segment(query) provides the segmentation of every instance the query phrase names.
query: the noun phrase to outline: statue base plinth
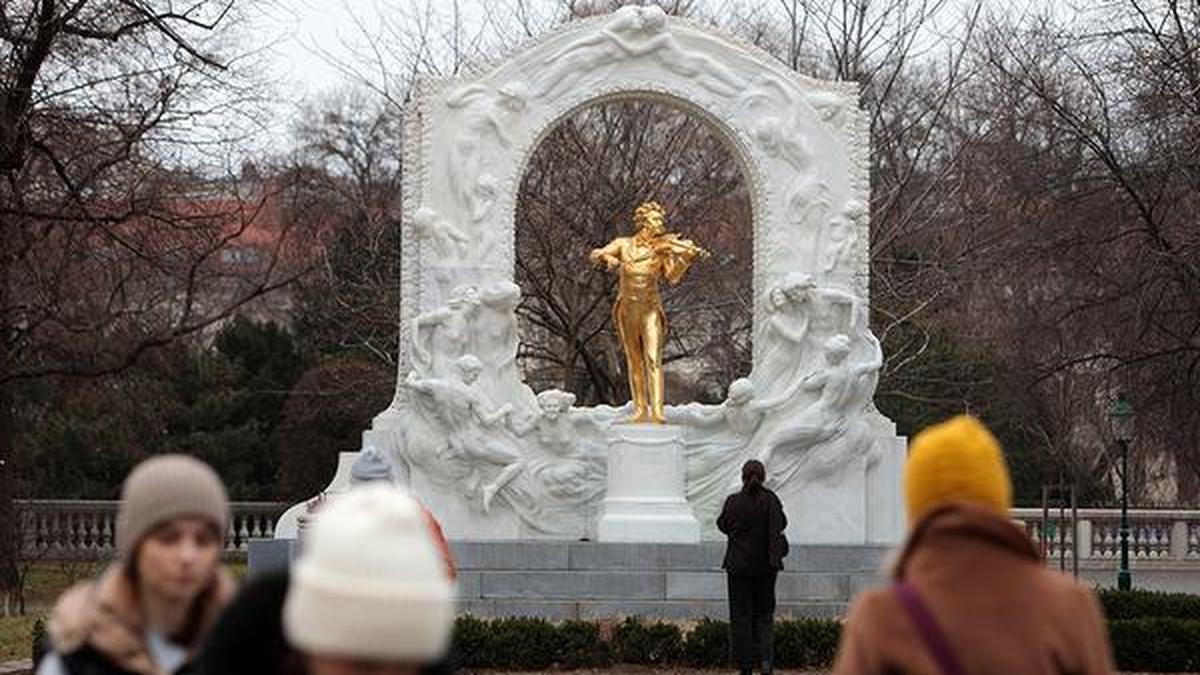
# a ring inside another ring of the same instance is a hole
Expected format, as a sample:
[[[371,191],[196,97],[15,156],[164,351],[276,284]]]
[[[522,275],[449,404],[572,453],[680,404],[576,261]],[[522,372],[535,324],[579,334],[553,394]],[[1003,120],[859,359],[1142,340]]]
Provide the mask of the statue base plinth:
[[[597,539],[603,542],[696,543],[700,541],[700,526],[685,496],[685,470],[682,428],[674,425],[652,424],[618,424],[611,428],[612,436],[608,450],[607,490],[603,506],[603,513],[597,525]]]

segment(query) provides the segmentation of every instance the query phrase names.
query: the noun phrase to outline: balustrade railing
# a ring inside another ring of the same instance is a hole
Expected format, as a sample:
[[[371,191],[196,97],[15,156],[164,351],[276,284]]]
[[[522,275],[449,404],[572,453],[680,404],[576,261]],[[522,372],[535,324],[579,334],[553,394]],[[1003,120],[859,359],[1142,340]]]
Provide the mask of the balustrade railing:
[[[27,560],[51,559],[104,559],[112,556],[115,548],[115,525],[118,502],[97,500],[16,500],[16,511],[22,557]],[[232,557],[243,556],[250,539],[273,537],[275,523],[289,505],[281,502],[232,502],[231,507],[231,521],[225,537],[226,556]]]
[[[1078,556],[1080,561],[1117,559],[1120,555],[1120,531],[1121,513],[1119,509],[1078,509],[1076,527],[1072,527],[1070,511],[1051,510],[1043,533],[1043,510],[1035,508],[1019,508],[1012,511],[1013,518],[1022,523],[1032,538],[1042,546],[1048,559],[1055,560],[1064,558],[1069,561],[1077,554],[1074,531],[1078,533]],[[1129,529],[1129,554],[1131,560],[1200,562],[1200,510],[1160,510],[1136,509],[1128,511]]]
[[[112,556],[115,544],[115,522],[118,502],[93,500],[18,500],[16,504],[22,555],[26,559],[103,559]],[[1200,510],[1138,510],[1129,510],[1131,559],[1142,561],[1176,561],[1200,564]],[[281,502],[233,502],[232,520],[226,536],[226,554],[232,557],[244,555],[249,539],[274,537],[275,523],[289,505]],[[1120,553],[1120,511],[1116,509],[1078,509],[1079,561],[1116,559]],[[1060,520],[1058,509],[1052,510],[1043,534],[1043,510],[1035,508],[1019,508],[1012,511],[1013,519],[1022,523],[1034,541],[1042,545],[1049,560],[1070,559],[1075,555],[1075,543],[1069,513]]]

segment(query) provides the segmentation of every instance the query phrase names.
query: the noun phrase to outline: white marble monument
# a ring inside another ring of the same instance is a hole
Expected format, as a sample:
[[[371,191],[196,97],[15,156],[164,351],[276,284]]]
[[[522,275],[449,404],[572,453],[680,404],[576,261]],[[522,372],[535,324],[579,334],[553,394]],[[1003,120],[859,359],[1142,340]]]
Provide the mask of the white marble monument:
[[[665,16],[659,7],[629,7],[608,15],[570,23],[473,75],[419,85],[405,120],[401,349],[394,402],[377,416],[363,440],[393,461],[398,479],[408,483],[439,519],[448,536],[461,539],[606,538],[671,541],[719,538],[714,518],[749,457],[765,460],[769,485],[784,499],[793,543],[894,544],[903,534],[900,476],[906,443],[871,403],[883,354],[868,325],[869,119],[858,107],[857,84],[814,80],[789,70],[771,56],[702,25]],[[624,98],[666,102],[699,115],[724,139],[745,170],[753,209],[754,364],[749,377],[731,383],[723,404],[668,407],[664,442],[679,454],[641,454],[619,408],[577,408],[569,391],[531,392],[516,366],[518,288],[514,283],[514,212],[522,172],[541,139],[560,121],[589,104]],[[638,484],[652,463],[663,485]]]

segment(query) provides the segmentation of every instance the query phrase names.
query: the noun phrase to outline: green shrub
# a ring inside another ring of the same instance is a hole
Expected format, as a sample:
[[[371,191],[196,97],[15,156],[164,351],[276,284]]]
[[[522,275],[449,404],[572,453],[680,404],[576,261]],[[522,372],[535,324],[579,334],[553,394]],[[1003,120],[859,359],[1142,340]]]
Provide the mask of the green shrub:
[[[841,626],[838,621],[821,619],[800,619],[775,622],[775,665],[780,668],[829,667],[836,655]]]
[[[1188,672],[1200,669],[1200,621],[1163,618],[1138,619],[1109,621],[1109,632],[1118,668],[1124,671],[1177,672]]]
[[[678,663],[682,654],[683,644],[682,634],[679,628],[673,624],[657,623],[646,624],[635,618],[629,617],[616,627],[612,638],[614,655],[621,663],[655,665]]]
[[[490,666],[490,659],[494,651],[491,647],[490,627],[489,622],[467,615],[457,617],[455,623],[450,656],[457,668],[485,668]]]
[[[1140,590],[1123,591],[1108,589],[1098,591],[1098,595],[1108,620],[1124,620],[1150,618],[1171,618],[1189,620],[1200,620],[1200,595],[1180,593],[1170,593]]]
[[[573,620],[564,622],[556,627],[556,661],[561,668],[570,669],[605,667],[611,665],[613,657],[610,645],[602,639],[597,623]]]
[[[490,629],[491,667],[509,669],[532,670],[544,670],[556,662],[557,632],[553,624],[541,618],[502,618],[491,621]]]
[[[565,669],[602,668],[615,662],[660,666],[685,664],[694,667],[720,668],[728,665],[730,649],[729,624],[704,618],[685,636],[675,624],[645,623],[632,617],[617,625],[608,643],[595,622],[567,621],[556,626],[542,619],[519,618],[483,620],[464,615],[456,620],[451,659],[462,669],[544,670],[554,666]],[[1110,621],[1109,631],[1118,667],[1123,671],[1162,672],[1200,671],[1200,621],[1153,617]],[[842,624],[834,620],[805,619],[777,621],[775,628],[775,665],[779,668],[829,668],[836,654]],[[40,620],[33,628],[35,651],[45,630]]]
[[[695,667],[722,667],[728,665],[730,658],[730,628],[728,623],[704,618],[684,637],[682,658],[685,664]]]

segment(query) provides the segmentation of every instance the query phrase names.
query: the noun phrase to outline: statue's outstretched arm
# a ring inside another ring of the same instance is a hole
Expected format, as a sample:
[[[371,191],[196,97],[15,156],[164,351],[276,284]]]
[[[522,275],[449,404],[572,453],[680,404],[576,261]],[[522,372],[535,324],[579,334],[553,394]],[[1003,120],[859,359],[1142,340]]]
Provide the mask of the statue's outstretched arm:
[[[496,409],[493,413],[489,414],[479,410],[478,401],[475,401],[475,408],[477,412],[477,416],[481,423],[486,426],[493,426],[498,422],[506,417],[510,416],[513,409],[511,404],[505,404]]]
[[[777,408],[793,397],[799,390],[819,390],[825,386],[825,376],[821,373],[813,373],[803,378],[799,378],[789,384],[786,390],[775,398],[758,401],[755,406],[760,410],[765,411]]]
[[[430,355],[429,350],[425,348],[421,335],[422,328],[428,326],[435,326],[445,321],[449,317],[450,313],[447,309],[438,309],[420,315],[415,318],[412,343],[414,350],[414,355],[418,358],[419,362],[426,365],[430,363]]]
[[[871,349],[871,356],[869,360],[863,363],[857,365],[854,369],[855,373],[860,375],[879,370],[883,364],[883,356],[881,346],[877,338],[868,331],[864,331],[864,337],[868,342]]]
[[[576,40],[546,58],[543,63],[548,65],[559,61],[564,57],[573,52],[590,47],[599,46],[603,44],[607,41],[615,38],[615,35],[609,29],[604,29],[594,35]]]
[[[610,270],[621,264],[621,241],[618,237],[606,245],[592,250],[589,255],[589,259],[595,266],[602,263]]]

